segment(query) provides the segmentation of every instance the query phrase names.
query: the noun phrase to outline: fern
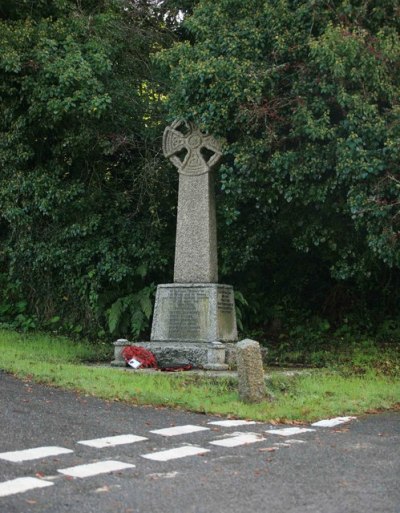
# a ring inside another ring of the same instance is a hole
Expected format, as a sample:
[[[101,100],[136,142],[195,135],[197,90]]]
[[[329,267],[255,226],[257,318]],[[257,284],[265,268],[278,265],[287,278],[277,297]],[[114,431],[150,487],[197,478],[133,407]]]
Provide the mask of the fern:
[[[140,333],[148,328],[150,319],[152,314],[153,304],[152,298],[154,297],[155,286],[152,284],[134,293],[118,298],[107,311],[108,328],[112,335],[117,334],[127,336],[128,332],[134,338],[139,337]]]
[[[120,298],[112,304],[111,309],[107,310],[108,322],[108,327],[111,334],[114,334],[120,322],[121,316],[124,310],[124,307],[122,299]]]

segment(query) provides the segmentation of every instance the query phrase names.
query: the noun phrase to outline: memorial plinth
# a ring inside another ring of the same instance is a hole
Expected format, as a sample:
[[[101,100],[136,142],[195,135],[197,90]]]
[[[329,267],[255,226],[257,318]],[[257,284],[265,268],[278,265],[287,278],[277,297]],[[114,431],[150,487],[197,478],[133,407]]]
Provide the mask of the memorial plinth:
[[[237,339],[237,335],[233,289],[231,286],[219,284],[164,284],[158,286],[151,337],[151,341],[164,342],[168,341],[175,342],[204,343],[217,341],[224,342],[232,342]]]
[[[163,140],[164,155],[179,169],[179,184],[174,279],[174,284],[160,284],[157,289],[150,343],[142,344],[156,354],[160,366],[170,366],[190,363],[196,367],[223,369],[227,367],[224,362],[223,349],[226,350],[228,361],[232,359],[229,354],[233,352],[233,342],[237,342],[237,329],[233,288],[229,285],[218,284],[217,240],[214,180],[212,169],[222,155],[219,144],[212,136],[204,134],[192,124],[184,121],[177,121],[165,130]]]

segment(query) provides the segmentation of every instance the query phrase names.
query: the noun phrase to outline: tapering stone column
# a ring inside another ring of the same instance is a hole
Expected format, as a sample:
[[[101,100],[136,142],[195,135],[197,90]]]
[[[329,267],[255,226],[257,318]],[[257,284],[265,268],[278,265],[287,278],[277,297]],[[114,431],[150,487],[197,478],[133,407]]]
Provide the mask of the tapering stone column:
[[[172,365],[182,363],[190,363],[197,367],[203,367],[210,364],[210,368],[224,367],[219,349],[218,364],[215,360],[216,347],[215,342],[229,343],[237,341],[237,332],[233,288],[228,285],[218,284],[217,240],[216,216],[213,168],[222,156],[220,145],[212,136],[204,134],[191,123],[179,120],[165,129],[163,139],[163,153],[177,167],[179,174],[179,186],[174,276],[174,283],[159,285],[157,290],[150,344],[145,345],[154,352],[161,364]]]
[[[217,244],[216,217],[214,183],[214,177],[212,171],[198,176],[179,175],[179,184],[177,222],[174,277],[174,283],[218,283]]]

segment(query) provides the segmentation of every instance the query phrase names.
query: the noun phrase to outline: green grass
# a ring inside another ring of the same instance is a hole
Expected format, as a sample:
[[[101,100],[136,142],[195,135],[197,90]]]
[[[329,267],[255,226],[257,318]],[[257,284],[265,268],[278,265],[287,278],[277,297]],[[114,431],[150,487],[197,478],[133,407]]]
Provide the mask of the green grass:
[[[30,335],[0,330],[0,368],[17,376],[111,400],[125,401],[129,403],[167,406],[211,414],[218,414],[257,420],[295,422],[303,422],[333,416],[349,414],[357,415],[372,410],[393,408],[400,404],[400,381],[394,376],[388,376],[371,371],[355,376],[321,370],[308,375],[289,378],[276,373],[271,374],[268,387],[274,397],[274,401],[266,401],[260,404],[245,404],[239,400],[235,381],[231,379],[213,379],[184,374],[178,376],[161,373],[142,374],[101,367],[84,365],[84,362],[111,359],[111,350],[109,346],[95,346],[82,342],[78,343],[68,339],[39,334]]]

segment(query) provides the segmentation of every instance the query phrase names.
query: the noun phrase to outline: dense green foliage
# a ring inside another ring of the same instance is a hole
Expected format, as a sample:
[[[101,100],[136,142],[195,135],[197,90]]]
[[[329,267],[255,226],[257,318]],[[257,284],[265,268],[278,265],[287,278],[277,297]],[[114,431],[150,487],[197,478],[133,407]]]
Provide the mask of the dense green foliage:
[[[186,0],[142,1],[115,0],[0,2],[0,321],[26,329],[38,326],[101,337],[110,335],[145,336],[151,314],[154,284],[170,281],[172,274],[177,175],[160,154],[160,138],[165,122],[179,116],[193,119],[204,129],[223,138],[225,158],[218,172],[218,210],[221,279],[236,286],[244,329],[258,337],[279,335],[284,344],[288,337],[313,346],[333,333],[344,339],[356,331],[378,333],[382,340],[399,339],[400,268],[400,8],[391,0]],[[183,25],[176,16],[185,13]]]
[[[159,99],[152,88],[153,76],[148,56],[162,45],[164,37],[157,21],[147,6],[113,1],[96,2],[50,1],[12,3],[0,9],[0,206],[0,278],[1,282],[0,317],[11,319],[24,328],[46,323],[54,329],[64,324],[65,330],[102,335],[107,325],[111,331],[137,334],[146,326],[151,313],[152,280],[166,264],[165,256],[173,252],[164,236],[173,199],[168,198],[170,187],[160,187],[159,167]],[[164,202],[163,215],[157,213]],[[168,175],[161,178],[168,186]]]
[[[292,0],[224,0],[218,1],[202,0],[184,24],[191,40],[179,43],[159,55],[159,63],[170,73],[171,85],[168,99],[171,116],[191,117],[204,128],[224,138],[226,159],[220,170],[220,219],[227,227],[220,230],[224,274],[233,276],[253,310],[250,318],[260,323],[287,317],[291,309],[303,306],[309,319],[311,310],[330,322],[322,321],[322,331],[349,321],[355,316],[364,329],[390,315],[398,315],[400,248],[400,66],[400,7],[390,0],[334,0],[319,2]]]

